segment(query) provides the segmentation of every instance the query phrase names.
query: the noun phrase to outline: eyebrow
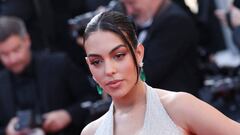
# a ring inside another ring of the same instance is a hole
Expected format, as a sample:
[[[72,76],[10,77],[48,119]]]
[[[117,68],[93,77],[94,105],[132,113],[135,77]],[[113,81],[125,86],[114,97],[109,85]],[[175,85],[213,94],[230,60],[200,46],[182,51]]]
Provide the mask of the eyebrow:
[[[122,47],[126,48],[126,45],[121,44],[117,46],[110,51],[110,53],[112,53],[118,49]],[[97,57],[101,55],[95,54],[88,54],[87,57]]]

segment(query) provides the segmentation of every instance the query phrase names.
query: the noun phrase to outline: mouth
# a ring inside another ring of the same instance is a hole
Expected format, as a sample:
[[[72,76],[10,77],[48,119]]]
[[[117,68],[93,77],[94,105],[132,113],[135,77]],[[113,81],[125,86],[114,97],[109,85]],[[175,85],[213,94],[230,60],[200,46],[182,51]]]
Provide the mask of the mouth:
[[[106,86],[112,88],[116,88],[120,87],[121,84],[123,80],[112,80],[114,81],[110,81],[106,83]]]

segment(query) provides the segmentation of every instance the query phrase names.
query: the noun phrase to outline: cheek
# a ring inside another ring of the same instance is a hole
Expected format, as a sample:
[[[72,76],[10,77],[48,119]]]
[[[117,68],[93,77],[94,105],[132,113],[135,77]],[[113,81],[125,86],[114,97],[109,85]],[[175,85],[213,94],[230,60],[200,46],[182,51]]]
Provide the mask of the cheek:
[[[19,53],[18,51],[19,61],[21,61],[25,62],[29,60],[29,58],[30,52],[27,50],[21,50]]]
[[[136,68],[133,61],[130,59],[125,62],[119,65],[119,72],[123,75],[128,78],[135,78],[135,77],[137,73]]]
[[[18,53],[17,56],[16,61],[19,63],[24,63],[26,60],[25,55],[20,53]]]
[[[100,81],[102,77],[103,79],[103,76],[101,76],[102,72],[100,69],[95,68],[90,65],[89,68],[92,75],[95,79],[95,82],[96,80],[99,84],[99,79]]]

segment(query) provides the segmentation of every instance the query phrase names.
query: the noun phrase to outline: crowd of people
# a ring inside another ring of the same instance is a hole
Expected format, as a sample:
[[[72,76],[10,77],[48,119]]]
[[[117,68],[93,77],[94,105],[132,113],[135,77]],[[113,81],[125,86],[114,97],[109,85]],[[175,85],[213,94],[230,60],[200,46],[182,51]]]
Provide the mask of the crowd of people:
[[[17,0],[7,1],[1,0],[0,5],[0,59],[2,66],[0,70],[0,135],[31,135],[38,134],[55,135],[96,134],[100,135],[127,134],[150,134],[154,135],[161,134],[167,135],[176,134],[232,135],[240,135],[240,124],[232,120],[210,105],[198,99],[199,90],[203,87],[205,77],[201,68],[202,50],[206,52],[207,60],[213,54],[222,48],[226,48],[224,36],[221,32],[221,24],[231,28],[233,42],[240,48],[240,9],[239,0],[235,0],[226,10],[217,10],[216,2],[205,0],[195,0],[198,7],[198,13],[193,13],[188,5],[184,1],[166,0],[113,0],[93,2],[93,0],[84,0],[80,2],[76,0],[64,1]],[[101,117],[87,125],[93,118],[93,113],[98,109],[101,114],[106,113]],[[68,21],[74,17],[76,18],[73,23],[82,27],[71,27]],[[98,106],[105,109],[100,109],[94,106],[94,101]],[[77,35],[70,35],[75,33],[71,30],[78,31]],[[103,107],[98,103],[104,103]]]

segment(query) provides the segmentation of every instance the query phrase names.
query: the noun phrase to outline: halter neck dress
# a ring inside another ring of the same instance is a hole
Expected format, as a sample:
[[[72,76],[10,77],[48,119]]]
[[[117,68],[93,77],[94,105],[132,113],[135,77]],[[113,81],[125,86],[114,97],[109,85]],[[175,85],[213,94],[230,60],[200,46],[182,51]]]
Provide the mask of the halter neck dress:
[[[139,135],[183,135],[183,134],[170,117],[164,108],[160,100],[158,95],[157,90],[147,85],[147,96],[146,100],[147,100],[146,106],[146,110],[145,115],[143,128],[141,130]],[[95,133],[95,135],[113,135],[114,124],[113,123],[114,119],[113,115],[114,111],[113,103],[112,103],[108,111],[105,115],[103,120],[100,124]],[[130,132],[129,135],[131,134]]]

